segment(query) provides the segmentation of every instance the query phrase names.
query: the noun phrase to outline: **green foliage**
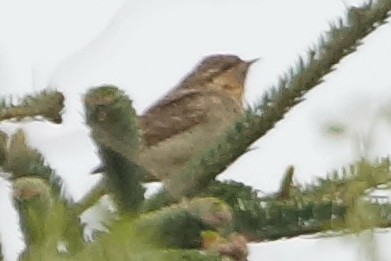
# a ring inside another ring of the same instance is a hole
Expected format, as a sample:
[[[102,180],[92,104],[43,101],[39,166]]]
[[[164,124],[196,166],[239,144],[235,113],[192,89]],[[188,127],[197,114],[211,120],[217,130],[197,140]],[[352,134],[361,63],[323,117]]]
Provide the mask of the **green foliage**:
[[[135,110],[133,109],[131,100],[121,91],[116,86],[102,86],[100,87],[91,89],[84,97],[84,101],[86,116],[86,123],[91,129],[91,134],[97,144],[105,146],[117,152],[125,157],[127,156],[132,157],[140,142],[140,138],[138,132],[138,124]]]
[[[15,205],[19,212],[21,228],[24,233],[26,242],[32,246],[39,246],[48,240],[49,235],[51,236],[55,233],[53,229],[48,229],[48,224],[52,223],[55,228],[59,230],[57,238],[67,242],[69,251],[76,251],[83,245],[82,232],[82,227],[78,216],[70,206],[73,204],[67,196],[62,194],[62,181],[45,162],[41,154],[36,150],[31,148],[27,145],[26,138],[22,130],[18,130],[10,139],[9,146],[3,146],[4,159],[2,169],[12,174],[8,180],[13,181],[14,189],[14,199]],[[57,222],[61,222],[62,227],[58,227]],[[75,233],[79,237],[74,237]],[[55,245],[52,250],[56,250]],[[62,211],[61,215],[57,212]]]
[[[85,106],[87,118],[87,123],[91,128],[92,132],[92,136],[98,145],[100,154],[106,168],[107,186],[108,184],[111,193],[113,194],[120,211],[133,213],[137,212],[144,198],[144,194],[145,190],[141,183],[143,176],[142,169],[132,161],[132,157],[136,153],[140,140],[138,132],[137,118],[130,99],[122,92],[113,86],[103,86],[90,90],[85,97]]]
[[[162,243],[167,247],[176,248],[197,248],[201,247],[201,232],[204,230],[220,230],[230,225],[232,218],[230,208],[222,201],[212,198],[196,198],[189,201],[186,200],[179,204],[174,205],[141,215],[135,224],[137,232],[139,231]]]
[[[242,233],[253,240],[272,240],[284,237],[289,237],[328,230],[341,230],[353,232],[358,232],[368,228],[390,226],[389,217],[391,213],[391,203],[379,203],[370,196],[371,191],[381,185],[387,184],[391,181],[390,170],[391,166],[388,159],[384,159],[377,162],[371,163],[363,160],[338,172],[334,172],[324,179],[318,179],[317,184],[307,185],[297,185],[292,188],[289,194],[281,198],[281,191],[270,196],[261,197],[250,187],[233,181],[212,183],[205,194],[225,201],[233,209],[234,221],[234,230]]]
[[[200,158],[193,159],[184,173],[180,173],[167,181],[163,190],[149,199],[144,199],[144,188],[141,182],[153,179],[150,174],[134,162],[141,142],[138,127],[138,119],[131,101],[124,92],[113,86],[103,86],[90,89],[84,97],[86,121],[91,130],[91,135],[98,147],[101,159],[106,169],[104,179],[79,203],[73,202],[63,194],[62,181],[46,163],[38,151],[29,147],[23,132],[19,131],[10,137],[0,131],[0,165],[4,172],[10,173],[8,179],[13,185],[13,195],[15,206],[19,213],[21,226],[27,246],[19,260],[241,260],[245,260],[247,253],[246,240],[269,240],[331,230],[356,233],[377,227],[390,227],[391,204],[379,202],[369,193],[390,184],[390,163],[388,159],[372,162],[362,160],[345,169],[331,173],[328,177],[308,185],[293,184],[294,168],[289,166],[278,192],[262,197],[251,187],[233,181],[225,182],[216,182],[216,176],[247,151],[250,145],[269,131],[295,105],[302,101],[304,94],[322,82],[322,78],[345,56],[355,51],[361,40],[385,21],[391,8],[391,0],[381,0],[348,10],[346,24],[340,19],[319,41],[317,47],[309,50],[306,58],[300,58],[295,67],[290,69],[263,97],[261,101],[247,109],[245,116],[239,121]],[[36,119],[40,116],[54,123],[61,123],[64,97],[60,92],[46,91],[34,96],[28,96],[15,105],[4,100],[0,102],[0,120],[20,120],[27,117]],[[92,242],[85,242],[79,215],[107,193],[114,199],[118,217],[112,224],[106,224],[107,231],[97,234]]]
[[[198,198],[193,200],[187,201],[155,211],[130,218],[125,215],[119,220],[109,227],[111,233],[102,235],[89,245],[80,253],[72,258],[75,260],[90,260],[92,256],[99,260],[123,260],[127,259],[132,260],[140,258],[143,260],[184,260],[181,258],[189,258],[187,260],[222,260],[217,254],[207,254],[191,250],[180,250],[178,249],[201,248],[201,231],[208,229],[223,229],[229,222],[231,217],[229,209],[224,202],[211,198]]]
[[[258,195],[258,193],[252,187],[233,181],[222,182],[214,181],[203,194],[221,199],[225,202],[232,208],[234,221],[233,230],[244,234],[248,238],[257,238],[258,236],[257,231],[262,230],[263,227],[260,221],[266,219],[266,214],[261,204],[262,200]]]
[[[32,177],[37,177],[41,178],[50,183],[58,197],[61,193],[62,181],[46,163],[45,165],[44,159],[40,153],[35,149],[30,148],[27,144],[26,138],[24,133],[21,129],[10,137],[8,148],[6,145],[9,140],[4,137],[4,142],[2,147],[2,151],[4,158],[2,166],[4,171],[12,173],[11,179],[16,179],[27,176]]]
[[[308,59],[306,63],[304,58],[300,58],[295,68],[291,68],[288,73],[281,77],[277,86],[273,86],[263,97],[259,103],[249,108],[245,117],[240,121],[200,159],[193,159],[186,171],[171,179],[167,189],[175,191],[184,196],[190,196],[198,194],[212,180],[238,158],[245,153],[250,145],[269,131],[278,121],[282,119],[286,112],[303,99],[304,94],[322,82],[322,77],[333,70],[333,66],[339,62],[342,58],[354,51],[359,44],[361,39],[370,33],[380,24],[384,23],[391,8],[391,0],[381,0],[359,9],[352,7],[348,12],[349,17],[354,17],[358,9],[360,14],[358,19],[350,18],[348,24],[344,25],[341,19],[338,25],[331,25],[330,30],[326,32],[327,38],[321,36],[317,49],[308,50]]]
[[[29,117],[36,119],[40,116],[47,120],[57,124],[62,122],[61,113],[64,107],[64,97],[62,93],[56,91],[46,90],[38,94],[33,96],[29,95],[20,100],[16,105],[10,102],[5,99],[0,100],[0,121],[13,119],[18,121],[24,118]]]

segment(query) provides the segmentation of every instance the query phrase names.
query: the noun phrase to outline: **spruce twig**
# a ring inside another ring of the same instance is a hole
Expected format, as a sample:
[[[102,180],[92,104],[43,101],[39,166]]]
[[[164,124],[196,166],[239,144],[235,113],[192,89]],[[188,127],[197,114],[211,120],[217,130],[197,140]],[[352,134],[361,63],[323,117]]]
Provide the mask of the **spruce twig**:
[[[79,202],[75,203],[74,208],[77,215],[81,215],[82,213],[96,204],[102,197],[108,193],[107,188],[107,180],[104,178],[101,180],[85,195],[84,196]]]
[[[17,105],[13,104],[12,102],[8,102],[4,99],[0,101],[0,121],[13,119],[19,121],[22,119],[29,117],[37,119],[38,116],[40,116],[47,120],[58,124],[62,122],[61,114],[63,110],[64,106],[64,98],[63,94],[57,91],[45,90],[38,94],[33,96],[29,95],[19,101]]]
[[[360,8],[349,8],[348,13],[348,24],[343,24],[341,19],[337,25],[330,25],[330,30],[326,33],[327,37],[321,36],[317,50],[309,49],[307,62],[300,58],[295,68],[290,69],[288,73],[281,77],[279,83],[263,96],[261,102],[248,109],[246,116],[240,121],[211,149],[200,159],[195,159],[189,163],[187,171],[171,179],[167,186],[167,190],[175,196],[176,200],[182,196],[195,196],[206,187],[208,183],[212,180],[245,152],[250,145],[273,128],[278,121],[282,119],[287,111],[303,100],[303,95],[322,82],[322,78],[333,70],[333,66],[339,62],[342,58],[356,50],[362,39],[377,28],[381,24],[385,23],[391,9],[391,0],[380,0],[375,3],[369,3]]]
[[[132,160],[139,147],[140,139],[138,129],[137,117],[131,101],[124,93],[114,86],[101,86],[90,90],[86,95],[84,100],[87,119],[87,123],[91,129],[91,134],[98,146],[101,158],[106,168],[105,173],[109,192],[113,195],[118,207],[121,212],[136,213],[144,199],[144,188],[141,183],[144,174],[139,166]]]
[[[12,180],[15,180],[21,177],[37,177],[41,178],[49,183],[57,197],[61,197],[61,193],[63,185],[62,179],[56,175],[52,168],[46,164],[43,157],[38,150],[31,148],[28,146],[25,133],[20,129],[12,135],[10,139],[10,143],[8,148],[4,148],[5,150],[5,160],[3,164],[3,169],[7,172],[12,173]]]
[[[347,232],[359,232],[367,229],[391,227],[391,202],[379,202],[376,198],[371,196],[372,191],[391,182],[391,165],[389,159],[383,159],[373,162],[362,160],[338,171],[334,171],[325,178],[319,178],[314,184],[296,184],[292,186],[289,194],[282,198],[280,192],[265,196],[261,196],[252,188],[241,183],[233,182],[213,182],[202,195],[219,198],[231,206],[234,217],[234,230],[243,234],[249,239],[254,241],[265,240],[275,240],[284,237],[293,237],[301,235],[312,234],[329,230]]]
[[[76,256],[76,260],[89,260],[92,253],[95,259],[122,260],[134,260],[138,259],[147,260],[184,260],[180,258],[187,260],[222,260],[218,255],[211,253],[202,253],[197,250],[189,250],[200,248],[202,243],[202,231],[208,230],[221,231],[230,226],[232,219],[231,208],[224,202],[214,198],[198,198],[190,200],[185,200],[180,203],[151,212],[134,217],[129,218],[125,214],[120,219],[110,226],[110,233],[102,235],[83,250],[80,254]],[[121,252],[116,250],[121,248]]]
[[[33,256],[40,257],[49,253],[54,256],[57,252],[56,247],[59,240],[64,240],[67,244],[67,250],[69,254],[77,252],[83,244],[82,229],[78,215],[71,207],[73,203],[68,195],[63,193],[63,183],[61,178],[55,174],[54,170],[48,165],[45,162],[42,155],[35,149],[30,148],[27,143],[26,137],[23,131],[21,129],[11,136],[9,146],[3,147],[5,158],[3,165],[3,170],[11,174],[8,179],[13,183],[14,191],[14,203],[19,213],[21,227],[26,239],[27,249],[22,257]],[[43,246],[47,247],[48,252],[46,254]]]

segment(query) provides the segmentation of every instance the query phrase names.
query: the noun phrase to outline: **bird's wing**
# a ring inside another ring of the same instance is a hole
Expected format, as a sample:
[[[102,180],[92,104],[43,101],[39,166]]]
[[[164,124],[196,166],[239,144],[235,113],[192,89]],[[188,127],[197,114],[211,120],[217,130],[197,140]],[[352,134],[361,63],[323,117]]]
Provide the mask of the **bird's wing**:
[[[151,146],[156,144],[175,135],[179,134],[203,122],[207,115],[210,108],[208,105],[208,93],[206,93],[194,90],[187,90],[180,92],[171,94],[146,111],[140,118],[140,126],[143,132],[144,142],[146,146]]]

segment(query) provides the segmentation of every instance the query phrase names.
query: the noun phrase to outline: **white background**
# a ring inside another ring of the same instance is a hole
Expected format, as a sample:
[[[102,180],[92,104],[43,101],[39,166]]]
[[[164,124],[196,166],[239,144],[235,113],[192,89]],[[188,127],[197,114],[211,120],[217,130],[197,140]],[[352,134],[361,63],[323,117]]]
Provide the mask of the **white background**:
[[[246,102],[254,103],[307,49],[315,44],[320,34],[328,28],[329,23],[345,13],[346,5],[357,5],[361,1],[321,0],[296,0],[292,1],[270,0],[133,0],[0,0],[0,95],[23,95],[51,86],[63,92],[66,98],[66,109],[62,126],[39,122],[15,123],[1,123],[0,128],[11,134],[18,127],[23,127],[27,132],[30,143],[43,153],[52,167],[65,179],[67,189],[77,201],[98,179],[87,174],[99,163],[96,152],[83,121],[82,96],[89,87],[110,83],[123,88],[134,101],[135,108],[141,113],[146,107],[176,84],[204,55],[215,53],[234,53],[245,59],[262,58],[251,70],[247,84]],[[345,166],[363,154],[372,157],[388,155],[391,149],[389,121],[383,120],[383,113],[391,99],[391,24],[386,24],[367,37],[357,51],[343,60],[332,73],[325,77],[325,82],[306,95],[306,101],[293,108],[277,126],[254,145],[258,149],[246,154],[219,177],[245,182],[266,193],[275,191],[287,166],[292,163],[296,168],[296,181],[309,182],[335,168]],[[370,260],[365,254],[365,238],[348,237],[328,238],[301,237],[293,239],[252,245],[250,260],[274,261],[287,260]],[[4,181],[0,183],[0,228],[6,260],[13,260],[23,247],[15,213],[9,200],[9,187]],[[380,233],[376,237],[379,260],[390,260],[391,253],[387,245],[391,242],[389,233]],[[326,132],[327,126],[334,123],[344,124],[346,132],[343,136],[333,137]],[[362,146],[362,140],[369,140],[370,146]]]

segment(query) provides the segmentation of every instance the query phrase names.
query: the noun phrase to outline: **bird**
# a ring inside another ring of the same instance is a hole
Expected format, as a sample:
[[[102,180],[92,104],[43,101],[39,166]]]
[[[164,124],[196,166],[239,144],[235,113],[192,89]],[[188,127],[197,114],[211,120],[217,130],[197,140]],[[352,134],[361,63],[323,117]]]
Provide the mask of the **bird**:
[[[174,174],[185,170],[187,164],[190,160],[201,156],[207,150],[238,120],[244,115],[243,99],[245,91],[245,84],[249,69],[259,59],[243,60],[236,55],[226,54],[217,54],[204,57],[195,68],[180,81],[176,86],[138,117],[138,122],[142,139],[142,143],[135,158],[136,163],[144,168],[150,174],[149,181],[164,181]],[[104,172],[104,167],[99,167],[92,172],[95,173]]]

